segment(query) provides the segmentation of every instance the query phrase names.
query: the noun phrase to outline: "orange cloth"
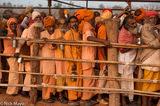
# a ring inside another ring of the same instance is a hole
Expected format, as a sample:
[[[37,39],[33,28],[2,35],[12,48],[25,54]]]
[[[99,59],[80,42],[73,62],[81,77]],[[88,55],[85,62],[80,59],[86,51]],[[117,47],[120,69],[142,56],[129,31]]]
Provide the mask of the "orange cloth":
[[[10,24],[13,22],[17,24],[18,22],[16,18],[11,18],[7,21],[8,33],[9,34],[13,34],[13,33],[10,28]]]
[[[73,15],[76,16],[78,19],[80,23],[84,18],[85,14],[85,13],[87,10],[88,9],[81,9],[77,10],[77,12]]]
[[[61,75],[66,73],[66,64],[65,66],[66,62],[64,61],[56,61],[56,74],[57,74]],[[55,58],[65,58],[64,54],[64,50],[62,50],[60,49],[60,45],[57,45],[57,47],[55,51]],[[56,29],[54,33],[55,39],[58,39],[62,37],[63,38],[64,38],[64,34],[59,30],[61,29]],[[58,77],[56,80],[56,85],[59,86],[64,86],[65,82],[65,78],[61,77]],[[62,89],[57,89],[57,92],[61,92],[64,90]],[[64,48],[64,45],[63,46]]]
[[[44,73],[45,74],[55,74],[55,61],[51,61],[44,60],[40,61],[40,72]],[[51,45],[53,44],[46,44],[42,47],[41,56],[42,57],[46,57],[55,58],[55,48]],[[50,97],[51,92],[54,96],[55,92],[55,89],[53,88],[42,88],[42,99],[49,99]],[[46,84],[55,85],[55,78],[52,76],[48,76],[44,75],[43,78],[43,83]],[[41,33],[41,38],[44,38],[51,39],[51,36],[53,36],[49,34],[47,30],[42,32]]]
[[[87,46],[83,46],[85,47],[82,47],[82,59],[90,59],[94,60],[96,56],[96,47]],[[87,38],[87,37],[91,36],[95,36],[94,28],[91,26],[92,25],[87,22],[85,22],[83,28],[83,32],[82,30],[83,34],[82,32],[83,36],[83,41],[88,41]],[[82,63],[83,67],[83,70],[86,69],[90,68],[95,66],[95,63]]]
[[[94,16],[94,12],[92,10],[84,9],[80,9],[73,15],[76,16],[78,18],[79,22],[83,20],[87,21],[91,20]]]
[[[26,74],[25,78],[24,79],[24,85],[30,85],[31,83],[31,74]],[[24,66],[25,72],[31,72],[31,62],[24,62]],[[29,87],[23,87],[23,91],[30,91],[32,89]]]
[[[78,46],[65,45],[65,57],[71,59],[81,59],[81,48],[82,47]],[[82,70],[81,66],[82,67],[81,63],[77,62],[71,62],[67,61],[66,64],[67,75],[68,73],[70,76],[73,71],[72,70],[72,67],[75,63],[77,67],[77,70],[74,70],[74,73],[75,71],[78,75],[82,75]],[[66,32],[64,38],[66,40],[80,40],[79,33],[73,30],[70,30]],[[76,81],[72,81],[70,78],[66,78],[66,81],[68,86],[81,87],[82,85],[82,79],[78,79],[77,77]],[[71,100],[76,100],[81,96],[81,92],[79,92],[68,90],[68,99]]]
[[[80,23],[78,29],[81,34],[82,32],[85,21],[88,21],[94,18],[94,12],[91,10],[85,9],[82,9],[78,10],[75,14],[75,15],[78,19]]]
[[[136,9],[133,14],[133,17],[137,20],[135,21],[139,21],[145,18],[146,10],[142,8],[138,8],[140,9]],[[135,15],[136,11],[141,11],[141,14],[138,16]]]
[[[89,21],[94,18],[94,12],[91,10],[87,10],[85,14],[84,19],[85,21]]]
[[[4,49],[3,53],[10,54],[14,54],[15,53],[15,49],[17,48],[13,48],[12,45],[12,40],[4,40]],[[17,27],[17,35],[16,35],[12,32],[10,28],[10,24],[13,22],[17,23],[17,19],[15,18],[10,18],[7,22],[8,30],[7,28],[8,32],[8,35],[7,36],[17,37],[15,36],[20,37],[21,33],[20,29]],[[18,43],[18,42],[17,41],[17,43]]]
[[[82,33],[83,27],[83,26],[85,22],[86,21],[82,20],[78,27],[78,31],[81,33]]]
[[[44,18],[44,27],[50,26],[54,26],[55,22],[54,18],[52,16],[48,16]]]
[[[8,82],[8,84],[19,84],[20,79],[19,74],[15,73],[13,73],[11,72],[15,71],[13,72],[18,71],[18,65],[17,60],[18,59],[14,58],[11,57],[7,59],[7,60],[9,67],[9,71],[12,73],[9,73]],[[18,94],[19,87],[7,87],[6,93],[9,94]]]
[[[96,49],[95,47],[83,46],[82,49],[82,59],[93,60],[95,59],[96,55]],[[83,28],[83,41],[88,41],[87,38],[87,37],[91,36],[95,36],[94,28],[87,22],[85,22]],[[96,65],[93,63],[82,63],[82,65],[83,75],[87,75],[90,76],[95,75],[93,68]],[[83,87],[96,87],[96,80],[94,79],[85,79],[84,77],[83,82]],[[83,92],[82,98],[80,99],[84,100],[88,100],[92,98],[95,94],[96,93],[93,93]]]
[[[102,24],[98,30],[97,38],[100,39],[107,40],[107,33],[106,28],[104,24]],[[100,49],[101,49],[99,46],[98,51],[98,59],[100,60],[104,60],[103,56]],[[105,64],[104,63],[100,63],[100,70],[102,70],[102,69]],[[105,54],[106,52],[107,53],[107,49],[106,47],[105,49]],[[106,54],[106,56],[107,58],[107,54]]]

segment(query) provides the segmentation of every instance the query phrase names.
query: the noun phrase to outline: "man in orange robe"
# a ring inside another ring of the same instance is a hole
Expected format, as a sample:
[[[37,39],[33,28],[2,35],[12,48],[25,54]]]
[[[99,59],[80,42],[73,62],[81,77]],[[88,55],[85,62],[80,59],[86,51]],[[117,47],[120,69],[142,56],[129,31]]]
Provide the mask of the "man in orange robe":
[[[57,21],[58,21],[58,26],[59,28],[55,30],[54,34],[55,38],[55,39],[59,39],[63,40],[64,39],[64,35],[67,30],[67,21],[64,17],[60,17]],[[66,73],[66,69],[65,65],[66,67],[65,63],[67,62],[63,61],[56,61],[56,74],[62,75]],[[57,47],[55,51],[55,57],[58,58],[65,58],[64,51],[64,45],[60,44],[61,45],[57,45]],[[59,96],[58,101],[65,104],[67,103],[67,101],[63,95],[65,94],[62,93],[63,89],[57,89],[57,91],[59,94]],[[65,84],[65,78],[63,77],[57,77],[56,81],[56,85],[59,86],[64,86]]]
[[[8,30],[8,32],[7,36],[14,37],[20,37],[21,33],[17,26],[17,22],[18,23],[16,18],[10,18],[7,22]],[[16,49],[16,47],[13,47],[16,45],[12,45],[13,40],[4,40],[4,52],[2,53],[7,54],[14,54]],[[9,65],[9,70],[10,72],[17,71],[18,71],[18,67],[17,58],[13,57],[9,57],[7,60],[7,61]],[[19,84],[20,80],[20,78],[19,74],[15,73],[9,73],[8,85],[9,84]],[[7,89],[6,93],[10,95],[14,95],[19,93],[18,92],[19,88],[17,87],[7,87]]]
[[[78,30],[78,21],[77,17],[73,16],[72,15],[69,19],[69,23],[71,28],[70,29],[70,30],[65,33],[64,39],[67,40],[73,40],[78,41],[80,40],[80,36]],[[65,45],[65,57],[69,59],[81,59],[81,48],[82,47],[78,46]],[[67,74],[72,75],[82,75],[82,71],[81,67],[82,67],[80,62],[75,62],[67,61],[66,64],[66,68]],[[67,103],[71,106],[75,106],[79,105],[79,102],[76,100],[81,97],[81,92],[71,91],[73,90],[68,90],[68,95],[69,103]],[[71,78],[66,78],[67,86],[77,87],[81,87],[82,85],[82,80],[77,78],[75,78],[69,77]]]
[[[109,44],[109,42],[105,40],[101,39],[98,39],[95,37],[96,33],[95,35],[95,30],[92,25],[94,25],[94,19],[93,21],[94,17],[94,12],[90,10],[86,10],[84,18],[84,22],[85,21],[83,26],[82,31],[83,36],[82,37],[83,41],[91,41],[100,42],[104,44],[106,46],[110,45]],[[96,47],[83,46],[82,49],[82,59],[90,60],[94,60],[96,57]],[[96,102],[90,99],[95,95],[95,93],[83,92],[81,105],[86,105],[86,104],[90,106],[94,105],[98,102]],[[90,76],[95,75],[94,70],[95,64],[93,63],[82,63],[83,76],[84,75]],[[96,82],[98,82],[94,79],[88,79],[84,78],[83,81],[83,87],[96,87]],[[83,90],[86,91],[88,90]]]
[[[54,29],[55,21],[53,17],[52,16],[48,16],[44,18],[44,23],[45,31],[41,32],[41,37],[39,38],[44,39],[51,39],[54,33]],[[40,62],[40,72],[46,74],[55,74],[55,61],[51,61],[43,60]],[[41,57],[48,57],[55,58],[55,54],[56,46],[51,44],[47,44],[47,43],[45,44],[41,44],[42,49],[41,53]],[[47,102],[51,103],[55,101],[53,97],[52,99],[52,95],[54,96],[56,92],[55,93],[55,88],[44,87],[43,89],[42,87],[42,99],[46,102]],[[56,82],[54,77],[52,76],[44,75],[43,78],[43,84],[55,85]]]

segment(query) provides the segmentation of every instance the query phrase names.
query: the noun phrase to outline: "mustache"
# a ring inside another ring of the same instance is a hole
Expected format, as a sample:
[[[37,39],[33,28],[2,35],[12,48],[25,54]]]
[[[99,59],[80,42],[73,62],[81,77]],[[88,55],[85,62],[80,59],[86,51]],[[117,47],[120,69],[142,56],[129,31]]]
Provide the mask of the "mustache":
[[[138,34],[139,30],[139,28],[137,27],[129,27],[128,30],[131,34]]]

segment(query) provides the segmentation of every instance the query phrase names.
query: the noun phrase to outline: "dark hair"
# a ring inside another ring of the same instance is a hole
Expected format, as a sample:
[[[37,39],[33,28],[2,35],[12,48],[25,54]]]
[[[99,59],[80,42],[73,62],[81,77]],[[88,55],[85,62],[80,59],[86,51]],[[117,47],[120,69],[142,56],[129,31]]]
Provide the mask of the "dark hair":
[[[69,16],[68,23],[70,23],[70,20],[73,19],[73,18],[77,20],[78,23],[78,18],[75,16],[71,16],[70,18]]]
[[[131,15],[127,16],[126,16],[123,22],[123,26],[124,25],[128,24],[128,20],[130,19],[134,19],[135,18]]]

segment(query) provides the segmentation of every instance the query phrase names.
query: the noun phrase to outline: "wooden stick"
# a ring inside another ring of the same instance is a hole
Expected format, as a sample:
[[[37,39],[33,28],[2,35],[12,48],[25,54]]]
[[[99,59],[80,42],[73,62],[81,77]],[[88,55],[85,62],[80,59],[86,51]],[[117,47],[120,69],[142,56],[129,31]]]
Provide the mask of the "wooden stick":
[[[104,46],[104,44],[95,42],[87,41],[76,41],[62,40],[55,40],[49,39],[45,41],[42,39],[28,39],[17,37],[13,37],[15,38],[4,36],[0,36],[0,39],[11,39],[24,40],[29,41],[35,43],[46,43],[61,44],[73,45],[77,46],[75,45],[82,46],[100,46],[100,47]],[[123,44],[115,43],[111,43],[112,48],[113,47],[120,48],[152,48],[147,45],[143,45],[131,44]],[[153,47],[152,49],[154,49]]]
[[[150,95],[160,97],[160,93],[154,92],[149,92],[137,90],[123,89],[106,88],[89,87],[81,87],[67,86],[63,86],[49,85],[48,84],[44,85],[31,85],[17,84],[2,84],[1,82],[0,86],[8,86],[6,87],[10,86],[25,87],[41,88],[46,87],[53,88],[57,88],[67,90],[78,90],[83,92],[83,89],[90,90],[90,91],[85,91],[88,92],[93,92],[91,91],[95,92],[98,90],[98,92],[106,93],[109,92],[112,94],[113,93],[126,93],[124,94],[128,93],[126,94],[130,93],[135,94],[133,93],[137,94],[146,95]],[[96,91],[93,91],[94,90]]]
[[[141,79],[135,79],[137,78],[132,79],[126,78],[116,77],[102,76],[93,76],[79,75],[71,75],[65,74],[61,75],[55,74],[48,74],[38,73],[26,72],[22,72],[18,71],[20,72],[14,71],[10,72],[9,70],[0,70],[0,72],[3,72],[10,73],[8,72],[12,73],[27,74],[36,75],[40,76],[39,75],[43,76],[44,75],[52,76],[56,78],[59,77],[65,77],[66,79],[66,77],[81,78],[96,79],[103,79],[113,81],[129,81],[140,82],[155,83],[155,80],[151,80]],[[159,81],[158,79],[156,83],[160,83],[160,79]]]
[[[109,61],[95,60],[90,60],[78,59],[74,59],[60,58],[55,58],[47,57],[49,58],[45,57],[33,56],[20,55],[20,57],[25,58],[28,60],[30,59],[33,60],[48,60],[61,61],[65,61],[80,62],[95,63],[99,63],[114,64],[120,64],[125,65],[125,64],[133,66],[137,66],[152,67],[160,67],[160,65],[156,64],[146,64],[132,63],[128,63],[116,61]],[[0,56],[7,56],[12,57],[15,55],[11,54],[6,54],[0,53]]]

